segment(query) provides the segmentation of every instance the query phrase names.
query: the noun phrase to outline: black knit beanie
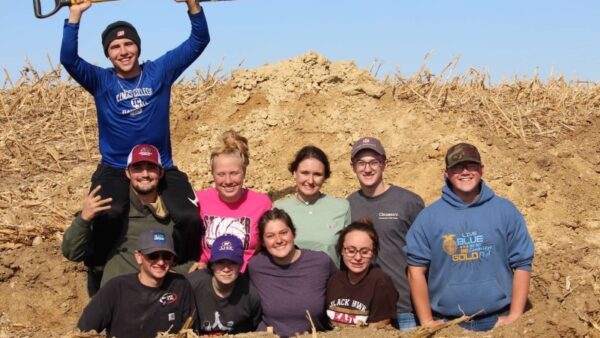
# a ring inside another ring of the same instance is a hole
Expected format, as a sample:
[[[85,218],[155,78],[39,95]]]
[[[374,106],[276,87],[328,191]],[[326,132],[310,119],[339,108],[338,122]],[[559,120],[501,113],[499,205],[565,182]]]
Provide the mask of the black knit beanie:
[[[126,38],[131,40],[138,46],[139,54],[141,53],[141,41],[139,36],[134,26],[126,21],[117,21],[108,25],[101,35],[105,56],[109,57],[108,56],[108,48],[111,42],[117,39]]]

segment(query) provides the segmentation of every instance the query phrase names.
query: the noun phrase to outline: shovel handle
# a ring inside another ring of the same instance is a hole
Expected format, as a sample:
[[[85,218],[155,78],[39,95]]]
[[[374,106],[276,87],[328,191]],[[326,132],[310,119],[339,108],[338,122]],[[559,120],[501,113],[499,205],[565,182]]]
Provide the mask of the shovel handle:
[[[33,0],[34,12],[35,16],[40,19],[49,17],[53,15],[57,12],[63,7],[72,5],[72,4],[77,1],[73,0],[55,0],[55,7],[50,12],[46,13],[42,13],[42,8],[41,4],[42,0]],[[92,3],[104,2],[113,1],[117,0],[91,0]]]
[[[55,0],[55,8],[48,13],[44,14],[42,12],[41,0],[33,0],[34,12],[35,16],[38,18],[46,18],[55,14],[61,8],[65,6],[67,6],[71,4],[71,0]]]
[[[42,9],[41,0],[33,0],[34,12],[35,16],[40,19],[49,17],[53,15],[57,12],[63,7],[71,5],[76,0],[55,0],[55,7],[50,12],[46,13],[42,13]],[[92,3],[104,2],[113,1],[117,0],[91,0]],[[229,0],[199,0],[200,2],[223,1],[231,1]],[[184,2],[187,0],[174,0],[177,2]]]

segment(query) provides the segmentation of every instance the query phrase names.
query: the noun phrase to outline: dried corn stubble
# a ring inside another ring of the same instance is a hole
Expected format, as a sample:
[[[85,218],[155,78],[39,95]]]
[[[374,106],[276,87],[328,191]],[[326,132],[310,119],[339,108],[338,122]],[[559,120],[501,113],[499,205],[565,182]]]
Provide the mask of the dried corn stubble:
[[[598,210],[597,173],[587,167],[599,163],[597,122],[600,93],[597,85],[555,78],[542,81],[535,77],[494,84],[486,73],[473,70],[461,75],[451,75],[455,63],[436,74],[424,66],[417,75],[377,81],[347,62],[331,62],[313,52],[279,64],[238,72],[229,79],[210,74],[176,84],[173,89],[171,126],[174,154],[180,168],[186,171],[196,188],[209,187],[211,179],[207,160],[212,140],[225,129],[234,128],[251,137],[252,161],[247,180],[248,186],[280,197],[294,190],[285,165],[301,145],[313,143],[325,148],[335,173],[326,184],[326,192],[341,197],[356,189],[356,181],[348,165],[349,144],[364,133],[377,134],[385,143],[390,155],[386,176],[390,181],[420,192],[429,203],[439,196],[438,177],[444,149],[453,141],[465,139],[479,144],[491,171],[488,178],[498,193],[511,199],[526,215],[537,248],[531,295],[535,307],[528,314],[535,324],[520,321],[514,326],[535,333],[557,332],[565,336],[585,336],[599,320],[596,303],[599,277],[593,220],[598,218],[590,210]],[[59,66],[44,74],[28,67],[18,81],[6,81],[0,95],[0,228],[16,231],[0,236],[0,243],[23,246],[12,250],[24,256],[30,248],[37,257],[42,254],[29,247],[38,233],[44,240],[45,249],[70,221],[89,185],[90,176],[98,162],[96,117],[92,97],[72,81],[65,79]],[[5,282],[0,287],[16,303],[26,303]],[[11,280],[18,281],[27,270],[15,270]],[[50,312],[45,317],[32,314],[31,321],[39,323],[38,318],[53,318]],[[570,293],[565,296],[566,276],[570,276]],[[42,289],[27,288],[26,294],[37,295]],[[5,266],[12,267],[11,255],[5,255]],[[242,105],[234,102],[238,96],[246,98]],[[563,228],[562,223],[580,225],[575,228]],[[49,330],[64,329],[35,324]]]

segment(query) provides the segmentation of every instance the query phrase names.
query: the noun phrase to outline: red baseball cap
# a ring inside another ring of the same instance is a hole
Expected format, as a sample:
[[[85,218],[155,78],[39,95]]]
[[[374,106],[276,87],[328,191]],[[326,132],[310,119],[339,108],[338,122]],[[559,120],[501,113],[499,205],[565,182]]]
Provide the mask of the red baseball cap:
[[[133,148],[128,156],[127,167],[134,164],[142,162],[149,162],[157,165],[162,168],[162,164],[160,155],[159,151],[155,146],[147,144],[140,144],[142,145],[137,145]]]

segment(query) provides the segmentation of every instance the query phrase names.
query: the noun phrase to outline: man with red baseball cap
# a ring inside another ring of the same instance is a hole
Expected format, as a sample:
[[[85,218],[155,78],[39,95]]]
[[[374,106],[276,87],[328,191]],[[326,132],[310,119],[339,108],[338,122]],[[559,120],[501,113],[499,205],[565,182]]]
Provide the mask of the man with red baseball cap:
[[[106,262],[103,268],[101,281],[99,286],[103,286],[111,279],[117,276],[138,271],[138,267],[134,255],[136,242],[141,233],[150,228],[159,228],[175,238],[175,249],[177,253],[177,258],[172,267],[177,271],[184,273],[188,271],[195,258],[187,254],[190,250],[186,245],[191,241],[181,240],[182,234],[175,226],[172,218],[163,201],[158,189],[160,181],[164,174],[160,153],[155,146],[147,144],[141,144],[134,147],[128,155],[126,175],[129,180],[130,193],[129,198],[130,203],[128,217],[125,225],[112,241],[105,240],[101,243],[109,253]],[[111,198],[103,198],[98,195],[99,185],[85,196],[82,209],[77,215],[72,224],[65,232],[62,244],[63,255],[70,260],[82,261],[94,253],[90,243],[99,242],[95,237],[94,227],[102,225],[92,222],[100,213],[110,208]]]

